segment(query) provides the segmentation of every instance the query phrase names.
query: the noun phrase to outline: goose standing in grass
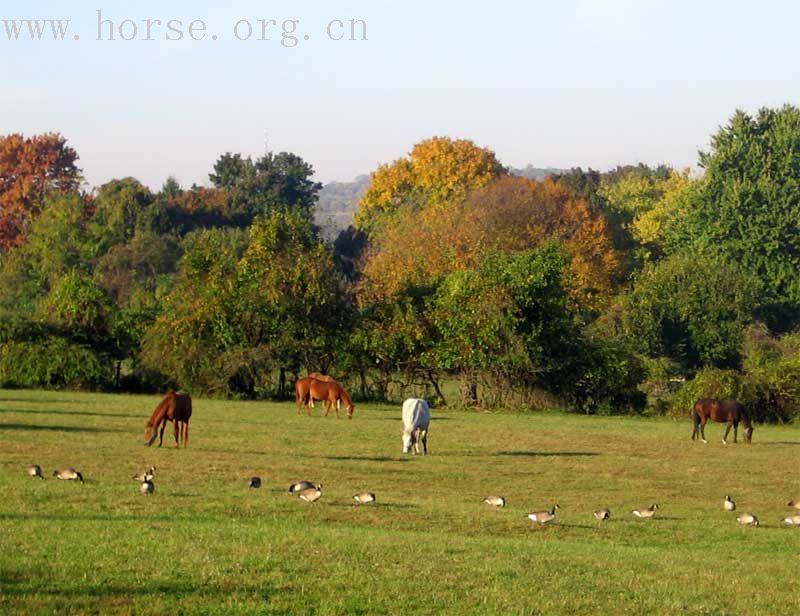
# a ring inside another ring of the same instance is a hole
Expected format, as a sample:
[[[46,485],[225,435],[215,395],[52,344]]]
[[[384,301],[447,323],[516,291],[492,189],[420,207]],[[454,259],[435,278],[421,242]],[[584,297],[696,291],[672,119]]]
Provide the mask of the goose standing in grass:
[[[70,468],[58,469],[53,472],[53,476],[59,479],[64,480],[77,480],[81,483],[84,483],[84,479],[81,473],[73,468],[69,467]]]
[[[635,509],[631,511],[632,515],[641,518],[653,518],[655,515],[658,508],[658,504],[652,504],[649,508],[643,509]]]
[[[737,517],[737,522],[743,525],[759,526],[759,520],[754,514],[745,512],[747,513],[743,513]]]
[[[724,509],[727,511],[735,511],[736,507],[736,505],[729,495],[725,495],[724,505]]]
[[[315,502],[321,498],[322,494],[321,486],[317,487],[312,487],[301,490],[297,493],[299,498],[307,502]]]
[[[484,503],[491,506],[495,507],[502,508],[506,506],[506,499],[502,496],[489,496],[484,499]]]
[[[288,491],[291,494],[296,494],[304,490],[311,488],[321,489],[323,485],[314,483],[307,481],[301,481],[293,484],[289,486]]]
[[[261,479],[261,478],[257,476],[252,476],[249,483],[249,488],[252,489],[256,489],[260,488],[262,484]]]
[[[602,508],[593,512],[593,516],[599,521],[607,521],[611,516],[611,510],[607,508]]]
[[[533,512],[529,513],[527,517],[534,522],[537,523],[543,524],[552,522],[556,517],[556,512],[559,508],[559,504],[554,504],[551,510],[547,511],[541,511]]]
[[[374,503],[376,502],[376,498],[374,493],[367,492],[363,492],[358,494],[353,497],[357,504],[363,504]]]
[[[800,515],[795,515],[791,516],[788,516],[782,519],[782,522],[785,524],[795,526],[800,526]]]
[[[796,499],[798,500],[792,500],[787,503],[787,506],[795,509],[800,510],[800,499]]]
[[[152,480],[145,480],[140,487],[140,494],[151,494],[154,492],[155,488],[154,484]]]
[[[41,468],[37,463],[27,468],[26,472],[29,476],[33,477],[37,477],[44,481],[44,476]]]
[[[154,479],[155,472],[156,468],[152,466],[144,471],[138,474],[133,476],[133,479],[140,482],[151,481]]]

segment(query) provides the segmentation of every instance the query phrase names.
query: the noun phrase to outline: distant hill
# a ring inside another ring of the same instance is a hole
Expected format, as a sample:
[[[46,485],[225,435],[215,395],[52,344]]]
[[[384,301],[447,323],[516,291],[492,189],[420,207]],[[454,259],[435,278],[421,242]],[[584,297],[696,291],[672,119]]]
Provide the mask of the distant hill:
[[[370,175],[360,175],[352,182],[332,182],[324,185],[320,192],[315,215],[315,223],[321,227],[325,238],[334,239],[339,232],[347,228],[352,222],[353,216],[357,209],[361,198],[369,186],[370,180]]]
[[[550,176],[568,173],[570,169],[563,169],[547,167],[548,168],[539,168],[528,164],[525,168],[510,168],[509,170],[512,175],[520,176],[538,181],[541,181]]]
[[[370,180],[370,175],[361,175],[351,182],[332,182],[324,185],[320,192],[315,215],[315,222],[322,230],[324,237],[331,240],[350,225],[361,198],[369,186]],[[568,172],[568,169],[549,168],[540,168],[529,165],[523,168],[509,168],[510,174],[540,181],[549,176]]]

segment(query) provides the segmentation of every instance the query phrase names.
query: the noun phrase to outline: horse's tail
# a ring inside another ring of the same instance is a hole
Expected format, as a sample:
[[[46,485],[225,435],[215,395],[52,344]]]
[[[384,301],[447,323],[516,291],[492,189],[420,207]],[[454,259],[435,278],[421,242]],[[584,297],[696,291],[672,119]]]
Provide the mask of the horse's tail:
[[[699,426],[701,422],[701,419],[696,407],[696,405],[692,410],[692,414],[691,414],[694,426]]]

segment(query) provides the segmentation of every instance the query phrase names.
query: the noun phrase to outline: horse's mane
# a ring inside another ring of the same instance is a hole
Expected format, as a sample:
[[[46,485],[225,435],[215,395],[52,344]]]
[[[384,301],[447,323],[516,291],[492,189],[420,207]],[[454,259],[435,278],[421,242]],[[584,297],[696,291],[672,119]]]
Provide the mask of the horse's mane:
[[[159,424],[163,418],[168,412],[170,405],[174,403],[175,397],[175,391],[168,391],[163,400],[158,404],[146,425],[148,427]]]
[[[348,407],[353,405],[351,397],[347,391],[342,385],[337,383],[339,387],[339,394],[341,398]]]

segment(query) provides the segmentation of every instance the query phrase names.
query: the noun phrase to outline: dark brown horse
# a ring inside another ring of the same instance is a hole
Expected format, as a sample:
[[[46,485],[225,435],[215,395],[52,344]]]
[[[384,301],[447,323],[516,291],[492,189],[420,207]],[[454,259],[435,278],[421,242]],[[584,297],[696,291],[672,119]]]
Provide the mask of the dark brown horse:
[[[324,401],[325,407],[324,416],[328,415],[332,406],[335,410],[337,418],[339,418],[339,408],[343,402],[348,419],[352,419],[354,407],[351,397],[344,387],[334,380],[322,381],[310,376],[297,380],[295,385],[297,410],[299,415],[303,406],[307,407],[309,417],[315,400]]]
[[[732,427],[734,431],[734,443],[737,442],[738,425],[741,421],[745,427],[744,437],[745,443],[751,443],[753,428],[750,418],[744,408],[738,401],[731,399],[720,400],[714,399],[701,399],[696,402],[692,414],[694,429],[692,435],[692,441],[699,436],[703,442],[707,443],[704,432],[705,425],[709,419],[716,422],[728,424],[723,439],[723,444],[727,444],[727,437]]]
[[[176,447],[180,448],[182,441],[184,449],[188,446],[189,420],[192,414],[192,404],[190,395],[186,393],[170,391],[158,405],[146,425],[144,441],[145,445],[151,446],[155,440],[160,426],[159,448],[163,443],[163,434],[168,421],[173,421]]]

